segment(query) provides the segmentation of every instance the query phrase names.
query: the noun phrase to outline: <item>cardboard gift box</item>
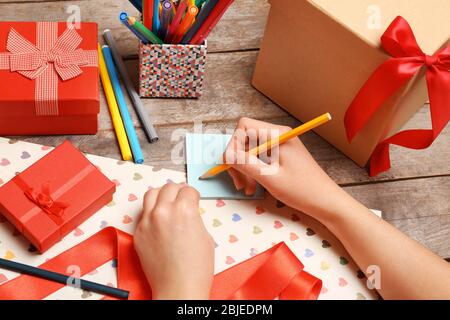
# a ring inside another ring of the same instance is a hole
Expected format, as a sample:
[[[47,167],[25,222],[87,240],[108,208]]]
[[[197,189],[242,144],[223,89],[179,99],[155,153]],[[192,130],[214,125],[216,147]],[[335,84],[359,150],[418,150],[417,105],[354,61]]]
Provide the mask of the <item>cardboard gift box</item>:
[[[96,212],[111,201],[115,190],[115,184],[111,181],[78,150],[70,142],[66,141],[5,184],[0,189],[0,213],[20,231],[40,252],[44,252]]]
[[[395,46],[386,39],[383,47],[380,38],[393,21],[399,16],[408,21],[423,52],[431,56],[436,54],[449,45],[450,27],[450,0],[432,0],[428,1],[416,0],[283,0],[269,0],[271,7],[265,34],[253,79],[253,86],[301,121],[306,121],[326,112],[331,112],[334,121],[317,129],[316,132],[361,166],[365,166],[379,144],[398,132],[405,124],[428,100],[426,76],[426,66],[439,63],[442,73],[446,67],[442,61],[419,55],[424,67],[413,77],[392,94],[371,117],[350,143],[348,138],[344,121],[349,107],[363,86],[378,68],[393,57],[386,50],[386,46]],[[373,101],[381,93],[373,89],[372,95]],[[396,34],[400,38],[406,34]]]
[[[70,28],[66,22],[0,22],[0,135],[35,135],[68,134],[95,134],[97,130],[97,118],[100,109],[98,77],[98,54],[97,50],[98,36],[97,23],[81,23],[78,29]]]

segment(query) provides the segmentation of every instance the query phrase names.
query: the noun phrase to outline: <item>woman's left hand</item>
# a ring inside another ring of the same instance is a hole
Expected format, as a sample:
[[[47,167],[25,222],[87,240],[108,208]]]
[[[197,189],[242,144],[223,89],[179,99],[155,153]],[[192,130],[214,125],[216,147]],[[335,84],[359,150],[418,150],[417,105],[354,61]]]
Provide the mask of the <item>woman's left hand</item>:
[[[169,183],[159,189],[152,189],[145,194],[142,214],[134,236],[134,243],[141,262],[142,268],[151,286],[154,299],[208,299],[212,283],[214,271],[214,242],[204,225],[199,213],[199,194],[195,189],[184,184]]]

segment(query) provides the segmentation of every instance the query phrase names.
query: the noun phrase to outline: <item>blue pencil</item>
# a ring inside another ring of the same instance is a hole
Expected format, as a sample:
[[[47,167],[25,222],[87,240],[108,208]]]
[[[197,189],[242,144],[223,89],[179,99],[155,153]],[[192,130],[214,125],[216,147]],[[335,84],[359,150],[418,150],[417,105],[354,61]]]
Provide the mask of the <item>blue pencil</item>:
[[[136,132],[131,119],[120,83],[116,69],[113,60],[112,54],[110,48],[105,45],[102,48],[106,64],[111,81],[117,101],[121,115],[123,120],[125,129],[133,155],[135,163],[142,164],[144,160],[142,152],[139,141],[137,137]]]
[[[121,12],[119,16],[120,21],[131,31],[138,37],[143,44],[149,44],[149,42],[144,36],[131,26],[130,25],[127,20],[128,14],[125,12]]]
[[[160,2],[159,0],[155,0],[154,3],[153,13],[153,17],[152,32],[157,35],[159,35],[160,27],[159,10]]]
[[[134,7],[139,11],[142,13],[142,0],[129,0]]]

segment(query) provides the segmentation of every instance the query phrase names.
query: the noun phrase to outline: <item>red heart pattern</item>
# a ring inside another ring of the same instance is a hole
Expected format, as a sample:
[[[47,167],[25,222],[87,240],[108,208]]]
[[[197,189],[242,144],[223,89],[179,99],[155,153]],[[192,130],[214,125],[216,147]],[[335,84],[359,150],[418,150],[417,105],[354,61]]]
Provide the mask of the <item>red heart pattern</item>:
[[[74,231],[73,234],[73,235],[77,237],[80,236],[84,235],[84,231],[77,227]]]
[[[225,202],[223,200],[219,199],[217,200],[216,201],[216,207],[220,208],[221,207],[225,206]]]
[[[274,227],[275,229],[279,229],[283,227],[283,225],[280,221],[276,220],[275,222],[274,220]]]
[[[134,221],[133,220],[129,215],[124,215],[122,221],[123,224],[128,224]]]
[[[238,241],[238,238],[234,235],[230,235],[229,237],[229,241],[230,243],[234,243]]]
[[[128,197],[128,201],[131,202],[136,201],[138,199],[137,196],[131,193],[130,193]]]
[[[235,262],[234,258],[230,257],[232,256],[227,256],[226,259],[225,263],[228,265],[234,264]]]
[[[261,207],[257,206],[255,211],[257,215],[263,214],[265,211],[265,209]]]

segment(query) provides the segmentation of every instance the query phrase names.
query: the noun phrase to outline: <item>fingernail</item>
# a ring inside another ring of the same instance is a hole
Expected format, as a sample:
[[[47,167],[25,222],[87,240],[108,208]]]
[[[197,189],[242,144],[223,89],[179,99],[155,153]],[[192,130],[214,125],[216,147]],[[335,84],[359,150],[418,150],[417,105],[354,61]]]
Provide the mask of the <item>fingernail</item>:
[[[244,185],[243,184],[235,183],[235,186],[238,191],[241,191],[244,187]]]

